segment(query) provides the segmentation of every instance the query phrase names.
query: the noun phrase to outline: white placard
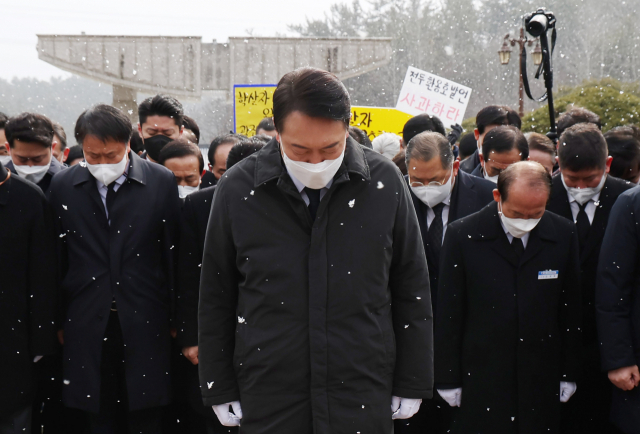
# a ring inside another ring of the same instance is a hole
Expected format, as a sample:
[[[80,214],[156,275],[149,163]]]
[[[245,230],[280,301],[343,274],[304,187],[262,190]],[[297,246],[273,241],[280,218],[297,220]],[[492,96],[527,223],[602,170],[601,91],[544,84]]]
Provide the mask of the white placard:
[[[456,83],[430,73],[410,66],[407,71],[397,103],[396,109],[413,115],[424,113],[437,116],[447,128],[455,124],[461,124],[471,95],[471,88]]]

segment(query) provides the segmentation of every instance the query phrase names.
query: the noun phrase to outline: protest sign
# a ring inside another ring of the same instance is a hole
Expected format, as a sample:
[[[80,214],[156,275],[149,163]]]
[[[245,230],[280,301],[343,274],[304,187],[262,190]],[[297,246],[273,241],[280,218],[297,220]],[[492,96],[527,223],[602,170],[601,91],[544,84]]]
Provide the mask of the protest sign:
[[[471,89],[465,86],[413,67],[409,67],[406,74],[396,107],[400,111],[415,115],[424,113],[438,116],[446,127],[450,127],[455,124],[461,124],[470,98]]]
[[[371,140],[384,133],[394,133],[402,136],[402,132],[404,125],[412,116],[408,114],[392,108],[352,106],[351,109],[352,114],[350,124],[352,126],[357,127],[364,131]]]
[[[273,94],[277,85],[259,84],[261,85],[234,85],[234,129],[236,133],[250,137],[256,135],[256,127],[263,118],[273,116]]]

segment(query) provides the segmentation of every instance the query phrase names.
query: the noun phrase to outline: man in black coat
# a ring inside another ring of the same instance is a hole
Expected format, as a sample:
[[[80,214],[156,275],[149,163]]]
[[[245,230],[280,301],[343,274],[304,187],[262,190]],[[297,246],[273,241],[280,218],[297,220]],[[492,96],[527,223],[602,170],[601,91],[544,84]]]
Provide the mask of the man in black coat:
[[[495,184],[469,175],[459,170],[459,161],[455,160],[450,144],[446,138],[439,133],[425,132],[416,136],[407,144],[406,155],[408,174],[405,178],[411,189],[411,196],[418,219],[429,270],[429,275],[433,313],[437,315],[437,292],[441,246],[449,224],[478,211],[492,201]],[[423,401],[420,411],[410,420],[399,420],[395,422],[396,433],[402,434],[419,433],[446,433],[449,428],[450,413],[449,406],[437,396],[432,400]]]
[[[432,327],[428,272],[418,224],[408,190],[397,168],[388,159],[348,138],[350,106],[347,90],[334,74],[304,67],[283,76],[274,94],[274,121],[279,135],[269,144],[225,173],[216,187],[207,234],[202,269],[199,312],[199,367],[204,404],[212,405],[224,425],[242,425],[243,433],[313,433],[354,432],[391,434],[393,419],[411,417],[419,408],[421,399],[432,397]]]
[[[55,327],[56,281],[56,260],[53,221],[49,206],[42,191],[32,183],[12,174],[0,162],[0,247],[0,333],[2,337],[0,347],[0,433],[12,432],[31,433],[31,407],[35,391],[34,365],[42,356],[54,353],[56,348]]]
[[[607,175],[613,158],[608,156],[607,143],[596,125],[583,123],[568,128],[561,137],[558,158],[560,173],[554,176],[551,196],[547,209],[576,223],[579,237],[582,299],[583,336],[581,354],[583,369],[579,383],[580,389],[574,398],[562,410],[562,431],[566,433],[584,433],[603,434],[618,432],[609,421],[609,410],[611,403],[611,385],[605,374],[601,372],[599,351],[600,345],[596,332],[595,289],[598,260],[610,212],[619,195],[636,185]]]
[[[52,181],[50,199],[60,236],[64,342],[64,382],[63,399],[66,406],[87,411],[91,432],[124,432],[128,429],[117,424],[125,411],[129,432],[160,432],[161,406],[168,405],[170,398],[170,324],[174,279],[174,253],[177,246],[176,233],[180,206],[174,174],[162,166],[145,161],[130,151],[131,124],[126,115],[111,106],[98,105],[82,113],[76,124],[75,136],[83,146],[85,161],[57,175]]]
[[[464,172],[470,174],[481,164],[480,155],[482,152],[483,141],[487,132],[500,125],[509,125],[514,126],[519,129],[521,128],[521,120],[518,114],[511,108],[504,106],[488,106],[479,111],[476,117],[476,126],[474,133],[478,149],[468,158],[461,162],[460,169]]]
[[[6,164],[6,169],[10,170],[13,174],[24,178],[38,185],[43,192],[47,194],[53,175],[67,168],[53,156],[53,149],[60,145],[54,138],[54,130],[52,122],[44,115],[32,113],[23,113],[9,119],[5,127],[5,133],[7,141],[4,145],[9,151],[11,155],[11,161]]]
[[[612,209],[602,245],[599,263],[596,287],[596,315],[602,365],[602,369],[607,372],[609,380],[614,384],[611,417],[612,422],[626,434],[640,434],[640,373],[638,368],[640,357],[640,189],[634,188],[620,195]]]
[[[448,229],[443,246],[435,333],[436,349],[435,354],[436,386],[440,394],[451,406],[461,406],[452,427],[451,433],[522,434],[559,433],[560,403],[568,400],[576,389],[575,381],[579,368],[580,326],[580,296],[577,236],[574,223],[545,210],[551,187],[551,177],[540,163],[519,161],[500,173],[494,202],[476,213],[452,223]]]

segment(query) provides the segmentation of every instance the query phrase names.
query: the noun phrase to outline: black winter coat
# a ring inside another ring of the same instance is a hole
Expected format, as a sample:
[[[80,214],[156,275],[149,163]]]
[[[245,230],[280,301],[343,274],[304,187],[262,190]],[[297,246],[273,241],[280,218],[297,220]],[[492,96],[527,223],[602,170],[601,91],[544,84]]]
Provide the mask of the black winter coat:
[[[8,172],[0,162],[0,182],[6,180],[0,187],[0,419],[31,404],[35,390],[34,365],[33,360],[35,356],[53,354],[56,348],[55,320],[56,288],[55,284],[56,266],[55,246],[52,214],[43,193],[36,185],[13,174],[7,180]]]
[[[460,170],[470,175],[474,170],[480,164],[479,151],[477,148],[474,153],[469,157],[460,163]]]
[[[596,311],[598,332],[603,370],[608,371],[630,366],[640,365],[640,189],[635,188],[620,195],[612,209],[600,254],[596,288]],[[611,410],[611,420],[626,433],[640,433],[640,388],[637,387],[631,391],[623,391],[613,386],[613,400]]]
[[[580,328],[580,299],[578,245],[575,224],[547,211],[531,233],[524,253],[519,263],[504,231],[494,202],[476,213],[455,222],[448,227],[441,257],[435,357],[436,385],[439,390],[462,387],[461,406],[451,432],[475,434],[534,434],[559,432],[560,393],[560,381],[575,382],[579,368]],[[539,280],[539,271],[556,270],[559,278]]]
[[[243,411],[241,433],[392,433],[391,395],[410,398],[430,398],[432,394],[432,319],[427,266],[418,225],[406,184],[391,161],[348,138],[344,160],[327,194],[322,198],[315,222],[284,166],[277,141],[273,140],[264,148],[231,168],[218,183],[207,232],[201,279],[199,315],[199,351],[201,387],[206,406],[240,400]]]
[[[171,172],[162,166],[143,160],[130,151],[128,178],[118,190],[109,217],[112,222],[109,226],[95,179],[83,163],[57,174],[51,183],[50,199],[60,236],[64,340],[64,379],[63,399],[66,406],[96,413],[99,409],[101,348],[112,301],[115,297],[124,340],[127,387],[130,411],[165,405],[170,402],[170,326],[174,281],[174,253],[178,245],[177,229],[180,205],[175,178]]]

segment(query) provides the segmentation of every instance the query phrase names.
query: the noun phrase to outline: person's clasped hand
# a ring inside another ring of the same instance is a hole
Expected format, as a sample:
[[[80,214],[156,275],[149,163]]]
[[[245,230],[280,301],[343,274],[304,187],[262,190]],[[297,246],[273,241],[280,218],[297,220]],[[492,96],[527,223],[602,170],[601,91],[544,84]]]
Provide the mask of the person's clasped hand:
[[[414,399],[404,398],[393,396],[392,397],[391,409],[392,413],[392,419],[406,419],[410,418],[418,412],[422,399]]]
[[[239,426],[242,418],[242,413],[241,406],[239,401],[233,401],[233,402],[217,405],[212,406],[214,412],[223,426]],[[233,409],[230,412],[230,406]]]
[[[462,388],[457,388],[455,389],[444,389],[442,390],[438,389],[437,391],[440,396],[452,407],[460,407],[461,403],[461,398]]]

